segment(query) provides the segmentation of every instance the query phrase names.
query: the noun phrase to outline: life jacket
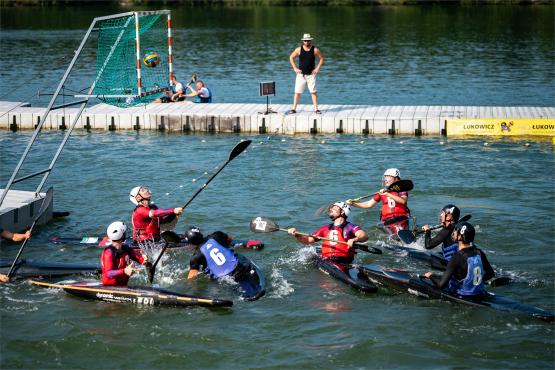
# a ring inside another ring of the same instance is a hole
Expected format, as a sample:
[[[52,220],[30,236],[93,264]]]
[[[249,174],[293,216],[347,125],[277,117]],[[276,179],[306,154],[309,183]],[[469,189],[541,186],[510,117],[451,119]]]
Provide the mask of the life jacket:
[[[483,294],[486,291],[485,286],[483,281],[484,269],[481,258],[479,252],[477,255],[468,257],[466,261],[468,266],[466,278],[459,280],[452,277],[449,282],[449,290],[453,291],[460,295],[466,296]]]
[[[458,243],[454,243],[446,247],[444,246],[442,246],[442,253],[444,258],[448,261],[452,258],[453,254],[457,252],[458,250]]]
[[[205,256],[207,263],[206,269],[203,271],[208,274],[209,274],[213,277],[220,277],[228,275],[234,271],[238,263],[238,259],[232,251],[223,246],[213,239],[208,239],[200,248],[201,253]]]
[[[209,94],[208,97],[204,97],[198,96],[197,95],[195,103],[211,103],[212,101],[212,94],[211,90],[207,87],[205,86]]]
[[[154,217],[150,218],[147,214],[152,210],[158,209],[156,206],[151,204],[148,208],[140,205],[135,208],[132,215],[133,236],[133,240],[137,242],[147,240],[158,240],[160,237],[160,220],[158,217]],[[144,212],[146,208],[147,217],[141,217],[137,214],[140,212]]]
[[[125,247],[119,250],[112,246],[108,246],[103,252],[101,260],[102,280],[103,285],[112,286],[126,286],[130,277],[124,273],[119,275],[112,278],[108,277],[108,272],[113,270],[117,270],[124,269],[130,263],[131,259],[129,250]],[[111,270],[107,270],[106,264],[108,258],[111,258],[112,266],[113,266]]]
[[[381,213],[381,221],[385,224],[388,219],[399,218],[399,222],[402,221],[403,216],[407,218],[410,216],[410,211],[406,205],[407,204],[400,204],[396,202],[391,198],[384,195],[377,194],[374,198],[375,201],[381,200],[382,204]],[[399,196],[399,193],[395,192],[390,192],[391,194]]]
[[[353,259],[355,255],[354,250],[349,250],[348,245],[331,241],[324,240],[322,244],[322,252],[321,250],[322,257],[328,258],[339,257],[344,257],[348,258]],[[345,235],[350,231],[345,229],[350,223],[346,221],[340,225],[336,225],[332,223],[328,225],[328,231],[326,237],[330,239],[336,240],[340,242],[346,242],[350,239],[349,235]]]

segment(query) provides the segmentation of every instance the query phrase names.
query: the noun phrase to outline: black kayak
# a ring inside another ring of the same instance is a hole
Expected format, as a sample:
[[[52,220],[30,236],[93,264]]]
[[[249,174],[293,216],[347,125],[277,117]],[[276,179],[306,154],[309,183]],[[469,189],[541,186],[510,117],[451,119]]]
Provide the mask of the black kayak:
[[[241,287],[242,295],[245,300],[252,301],[259,299],[265,294],[265,278],[263,273],[255,263],[246,257],[240,254],[237,254],[238,260],[238,265],[233,273],[233,278],[239,285]]]
[[[12,277],[17,278],[42,277],[54,277],[65,276],[74,274],[93,273],[100,273],[100,268],[99,264],[78,264],[55,262],[40,260],[29,260],[21,259],[16,263]],[[0,273],[6,275],[9,271],[13,260],[4,258],[0,259]]]
[[[138,305],[155,306],[170,306],[189,307],[193,306],[210,307],[231,307],[234,303],[228,300],[200,297],[173,292],[165,289],[150,287],[125,287],[103,286],[101,282],[96,281],[92,282],[67,281],[57,282],[53,282],[35,279],[28,280],[35,285],[48,288],[57,288],[62,289],[68,293],[77,297],[114,303],[129,303]]]
[[[546,321],[554,321],[554,313],[533,306],[522,304],[513,300],[489,292],[478,297],[462,296],[453,293],[445,289],[441,289],[435,286],[430,280],[408,271],[388,268],[377,265],[370,264],[359,266],[362,272],[367,275],[370,280],[380,285],[397,289],[403,291],[428,299],[439,299],[473,306],[488,307],[494,309],[513,313],[524,314]]]
[[[72,237],[67,237],[51,236],[49,240],[52,244],[74,245],[81,244],[79,245],[94,246],[104,248],[111,245],[111,240],[106,236],[94,236]],[[246,248],[258,250],[265,248],[263,243],[254,244],[246,240],[234,240],[232,242],[232,248]],[[179,243],[170,243],[167,249],[186,248],[194,249],[194,246],[187,242],[183,241]],[[139,246],[133,242],[132,238],[128,238],[124,241],[124,245],[130,248],[139,249]],[[178,235],[182,238],[183,238],[183,235]]]
[[[367,278],[365,274],[360,271],[358,266],[349,264],[338,263],[322,257],[317,257],[315,262],[318,269],[340,281],[347,284],[356,289],[368,293],[373,293],[378,290],[377,286]]]

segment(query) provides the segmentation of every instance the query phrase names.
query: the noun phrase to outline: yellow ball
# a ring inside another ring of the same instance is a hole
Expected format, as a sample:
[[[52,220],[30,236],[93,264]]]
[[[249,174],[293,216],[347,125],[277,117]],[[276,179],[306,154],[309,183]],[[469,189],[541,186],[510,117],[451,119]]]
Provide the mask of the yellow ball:
[[[158,53],[156,52],[150,52],[144,55],[143,62],[147,67],[152,68],[156,67],[160,62],[160,58]]]

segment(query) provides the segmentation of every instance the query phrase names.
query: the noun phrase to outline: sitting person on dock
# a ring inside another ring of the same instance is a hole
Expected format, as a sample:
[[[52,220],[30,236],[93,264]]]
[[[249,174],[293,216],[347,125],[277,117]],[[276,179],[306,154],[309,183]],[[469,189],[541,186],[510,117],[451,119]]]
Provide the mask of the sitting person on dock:
[[[160,209],[151,202],[152,193],[147,187],[137,186],[131,190],[129,197],[132,203],[136,205],[132,215],[133,233],[133,241],[139,243],[148,240],[156,242],[160,240],[160,223],[169,222],[184,211],[181,207],[174,208]]]
[[[106,286],[126,286],[130,277],[139,270],[133,267],[132,261],[135,261],[145,266],[147,269],[153,267],[148,261],[148,257],[139,250],[122,245],[126,238],[126,232],[127,228],[125,224],[119,220],[110,224],[107,229],[107,235],[112,241],[111,245],[105,248],[101,256],[102,283]]]
[[[449,204],[444,206],[440,212],[439,221],[442,227],[438,233],[432,238],[430,225],[427,224],[421,227],[425,234],[425,243],[424,245],[426,249],[432,249],[441,244],[442,244],[442,249],[443,255],[446,260],[450,259],[452,255],[457,249],[458,245],[452,236],[456,224],[459,220],[460,214],[460,209],[456,206],[452,204]]]
[[[407,206],[408,198],[408,192],[395,192],[385,190],[388,186],[401,179],[400,172],[397,168],[389,168],[384,173],[382,179],[384,187],[371,199],[365,202],[355,202],[350,199],[345,202],[350,205],[361,208],[373,208],[378,202],[382,201],[381,216],[381,222],[393,235],[397,234],[398,230],[407,229],[409,225],[409,220],[410,212]]]
[[[30,230],[29,230],[24,233],[16,233],[0,228],[0,236],[5,239],[17,242],[23,241],[31,237],[31,233]]]
[[[223,277],[234,273],[239,263],[237,256],[231,247],[232,239],[230,235],[218,230],[205,238],[198,227],[190,227],[185,234],[185,240],[196,247],[195,251],[189,262],[190,269],[187,278],[192,279],[196,278],[200,272],[204,272],[213,277]]]
[[[336,202],[329,208],[328,214],[333,223],[323,226],[309,236],[305,235],[301,235],[296,232],[296,228],[289,228],[287,231],[303,244],[311,244],[317,242],[320,237],[333,240],[324,240],[322,244],[321,256],[326,259],[329,259],[335,262],[343,264],[349,264],[353,262],[355,255],[354,243],[368,241],[367,233],[358,226],[347,221],[350,212],[350,208],[345,202]],[[336,240],[347,244],[333,242]]]
[[[424,277],[429,278],[437,287],[442,288],[448,287],[451,292],[463,296],[472,296],[484,294],[486,291],[484,282],[494,277],[495,273],[486,256],[483,251],[479,249],[474,245],[475,229],[469,222],[461,222],[455,226],[452,235],[453,240],[458,243],[458,250],[454,253],[447,266],[446,270],[440,278],[431,272],[424,273]]]
[[[29,230],[24,233],[16,233],[0,228],[0,237],[9,240],[16,242],[24,241],[25,240],[31,237],[31,233],[30,230]],[[0,274],[0,283],[9,282],[9,279],[10,280],[8,276],[4,274]]]
[[[194,102],[197,103],[211,103],[212,101],[212,93],[210,89],[206,87],[203,81],[201,80],[197,80],[196,85],[197,89],[196,90],[188,84],[187,87],[192,92],[186,95],[188,97],[195,98]]]
[[[166,103],[184,101],[186,98],[186,91],[182,83],[178,81],[172,72],[170,79],[170,91],[166,91],[164,96],[154,101],[156,103]]]

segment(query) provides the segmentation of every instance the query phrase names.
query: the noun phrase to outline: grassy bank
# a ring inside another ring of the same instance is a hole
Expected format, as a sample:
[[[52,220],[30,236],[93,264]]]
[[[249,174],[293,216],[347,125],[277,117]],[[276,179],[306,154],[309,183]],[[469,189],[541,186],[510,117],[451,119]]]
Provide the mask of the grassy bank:
[[[51,6],[73,4],[83,4],[91,5],[103,3],[116,5],[133,6],[137,5],[146,6],[175,5],[198,6],[227,6],[231,7],[242,6],[332,6],[369,6],[392,5],[396,6],[409,5],[443,4],[462,5],[524,5],[549,4],[553,5],[553,0],[98,0],[94,1],[88,0],[0,0],[1,6]]]

